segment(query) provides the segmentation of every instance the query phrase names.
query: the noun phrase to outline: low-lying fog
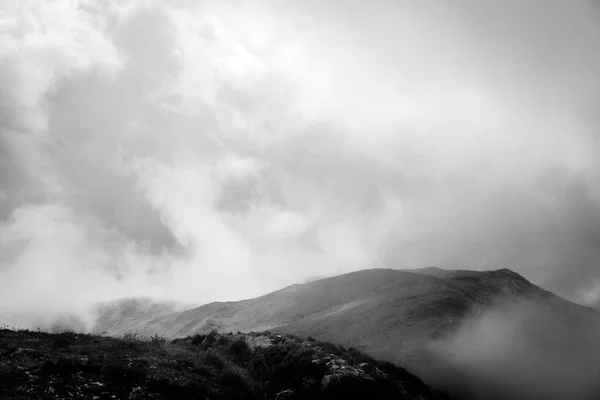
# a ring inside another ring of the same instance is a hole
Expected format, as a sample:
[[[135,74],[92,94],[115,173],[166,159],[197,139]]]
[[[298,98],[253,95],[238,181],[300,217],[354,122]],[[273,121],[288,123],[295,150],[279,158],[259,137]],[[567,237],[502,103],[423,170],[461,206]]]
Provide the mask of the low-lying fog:
[[[521,299],[517,301],[500,303],[480,315],[465,321],[457,331],[449,337],[431,344],[434,361],[421,375],[429,382],[465,399],[537,399],[578,400],[597,399],[600,392],[600,383],[598,379],[600,371],[600,318],[594,311],[556,303]]]

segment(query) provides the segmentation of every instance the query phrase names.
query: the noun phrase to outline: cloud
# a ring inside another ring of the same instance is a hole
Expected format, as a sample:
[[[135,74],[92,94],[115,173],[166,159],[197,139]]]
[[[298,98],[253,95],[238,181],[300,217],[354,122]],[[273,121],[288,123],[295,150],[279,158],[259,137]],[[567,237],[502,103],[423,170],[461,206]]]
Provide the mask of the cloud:
[[[72,316],[86,318],[90,302],[109,299],[114,295],[126,295],[124,288],[111,274],[118,275],[126,266],[113,255],[129,253],[129,249],[123,247],[123,241],[118,233],[105,228],[100,221],[82,218],[67,208],[51,204],[23,205],[12,214],[11,218],[0,230],[0,239],[4,253],[0,259],[0,278],[2,294],[2,312],[4,323],[28,326],[36,324],[47,326],[60,317]],[[126,280],[136,279],[136,272],[131,270],[126,272]],[[86,319],[84,323],[88,326],[94,321]]]
[[[58,297],[55,315],[73,312],[87,318],[84,309],[97,300],[136,294],[197,303],[254,296],[306,278],[370,267],[512,268],[568,297],[590,289],[596,273],[598,188],[595,161],[597,117],[591,111],[597,96],[598,38],[593,14],[578,5],[551,4],[539,11],[538,3],[479,5],[461,1],[453,8],[439,2],[341,5],[296,2],[284,7],[275,2],[83,2],[4,5],[0,15],[0,201],[2,271],[10,282],[18,282],[36,301],[23,309],[16,300],[2,313],[23,313],[32,325],[45,297]],[[491,16],[501,17],[508,25],[493,25]],[[83,291],[93,281],[100,289]],[[79,298],[82,306],[68,309]],[[33,276],[45,276],[45,285]]]
[[[10,98],[14,107],[22,108],[14,114],[25,117],[17,122],[33,130],[44,129],[44,120],[37,114],[45,93],[60,79],[70,74],[95,68],[110,74],[115,73],[122,63],[121,56],[117,50],[103,34],[101,30],[102,21],[92,14],[76,7],[75,3],[40,4],[25,1],[18,4],[5,4],[2,11],[2,29],[0,58],[2,65],[4,95]]]

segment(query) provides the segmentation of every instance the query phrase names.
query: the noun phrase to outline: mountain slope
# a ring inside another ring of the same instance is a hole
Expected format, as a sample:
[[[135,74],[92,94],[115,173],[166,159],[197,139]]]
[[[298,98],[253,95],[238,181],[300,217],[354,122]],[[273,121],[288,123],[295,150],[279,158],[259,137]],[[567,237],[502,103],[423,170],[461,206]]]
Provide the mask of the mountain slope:
[[[221,331],[257,331],[270,329],[283,333],[288,332],[358,349],[377,358],[400,364],[423,379],[428,384],[462,399],[537,399],[592,400],[600,397],[600,318],[593,309],[574,304],[534,285],[521,276],[507,269],[481,272],[471,271],[445,271],[435,267],[409,271],[376,269],[360,271],[289,287],[254,299],[236,302],[213,303],[181,312],[150,318],[134,319],[108,333],[119,334],[132,330],[145,335],[160,334],[172,337],[181,337],[215,328]]]
[[[556,297],[532,284],[519,275],[507,269],[483,272],[467,271],[445,271],[435,267],[412,271],[381,269],[365,270],[303,284],[293,285],[258,298],[235,302],[216,302],[192,309],[151,318],[139,318],[120,325],[108,327],[100,325],[96,328],[117,335],[132,331],[145,335],[159,334],[172,338],[186,336],[216,328],[221,331],[256,331],[270,329],[314,337],[340,344],[355,347],[393,362],[404,361],[417,354],[426,343],[454,329],[469,315],[479,313],[499,297],[509,298],[526,294],[546,298]]]

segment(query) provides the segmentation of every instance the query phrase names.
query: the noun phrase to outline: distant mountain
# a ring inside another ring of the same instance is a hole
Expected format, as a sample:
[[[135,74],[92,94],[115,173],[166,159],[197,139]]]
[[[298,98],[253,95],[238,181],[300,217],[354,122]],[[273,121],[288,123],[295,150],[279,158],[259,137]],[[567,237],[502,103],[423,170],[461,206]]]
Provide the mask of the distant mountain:
[[[544,292],[519,275],[507,269],[483,272],[467,271],[446,271],[435,267],[416,270],[370,269],[318,280],[304,284],[296,284],[258,298],[234,302],[216,302],[185,311],[170,313],[167,307],[159,307],[151,311],[162,314],[143,313],[121,310],[118,315],[100,320],[96,330],[115,335],[134,332],[144,335],[160,334],[171,338],[186,336],[216,328],[221,331],[256,331],[269,329],[309,336],[357,348],[393,362],[404,361],[411,357],[428,342],[455,328],[468,315],[481,311],[499,296],[512,296],[529,292]]]
[[[129,318],[125,324],[97,327],[113,335],[135,332],[147,336],[158,334],[173,338],[208,332],[215,328],[221,332],[241,332],[271,330],[308,337],[358,349],[376,358],[403,365],[436,387],[464,398],[489,399],[509,398],[514,399],[546,398],[575,400],[600,397],[600,385],[595,383],[600,374],[600,319],[594,310],[565,300],[533,284],[520,275],[508,269],[487,271],[445,270],[432,267],[415,270],[370,269],[294,285],[254,299],[234,302],[218,302],[183,311],[151,317]]]

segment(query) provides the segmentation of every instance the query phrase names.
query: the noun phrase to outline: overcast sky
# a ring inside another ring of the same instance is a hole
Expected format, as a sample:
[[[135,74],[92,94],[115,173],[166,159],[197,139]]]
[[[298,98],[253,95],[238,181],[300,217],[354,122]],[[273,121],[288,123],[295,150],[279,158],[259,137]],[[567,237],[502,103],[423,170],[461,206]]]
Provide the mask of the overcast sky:
[[[571,299],[594,304],[600,295],[600,141],[600,8],[589,1],[291,1],[89,0],[21,1],[0,0],[0,322],[33,324],[68,313],[82,314],[93,302],[128,296],[151,296],[197,303],[253,297],[308,278],[374,267],[411,268],[434,265],[443,268],[486,269],[509,268]]]

